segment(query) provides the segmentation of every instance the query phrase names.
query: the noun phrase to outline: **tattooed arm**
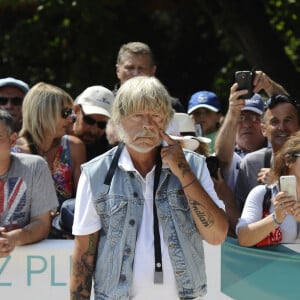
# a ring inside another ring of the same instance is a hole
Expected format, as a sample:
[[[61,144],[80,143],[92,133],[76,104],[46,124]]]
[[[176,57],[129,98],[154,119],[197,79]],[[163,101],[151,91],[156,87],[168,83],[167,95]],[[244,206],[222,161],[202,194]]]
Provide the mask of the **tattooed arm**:
[[[190,207],[194,221],[199,232],[208,243],[215,245],[222,243],[226,238],[229,225],[225,212],[219,208],[204,189],[190,168],[188,163],[179,144],[162,131],[161,132],[162,138],[168,143],[168,147],[163,147],[161,153],[162,161],[169,166],[173,174],[177,176],[181,183]]]
[[[99,240],[99,232],[97,232],[92,234],[83,236],[75,236],[73,256],[72,257],[72,269],[70,281],[70,299],[75,300],[81,300],[90,299],[93,275],[96,259]]]

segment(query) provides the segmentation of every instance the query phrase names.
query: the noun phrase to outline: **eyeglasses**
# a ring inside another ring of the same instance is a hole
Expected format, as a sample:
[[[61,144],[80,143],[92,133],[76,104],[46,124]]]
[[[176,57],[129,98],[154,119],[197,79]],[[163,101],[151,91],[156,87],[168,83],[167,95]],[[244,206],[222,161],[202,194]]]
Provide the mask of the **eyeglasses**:
[[[239,118],[239,122],[246,122],[244,121],[249,120],[254,123],[260,121],[261,121],[261,117],[258,115],[253,114],[247,115],[241,114]]]
[[[69,115],[70,116],[72,113],[72,108],[65,108],[61,110],[61,117],[65,119],[67,119]]]
[[[7,105],[7,104],[9,100],[12,105],[18,106],[22,105],[23,99],[22,97],[4,97],[0,96],[0,105]]]
[[[266,102],[266,108],[270,109],[274,108],[277,104],[282,103],[288,103],[292,104],[297,110],[299,108],[299,104],[293,99],[290,96],[281,94],[276,94],[278,95],[271,96]]]
[[[100,129],[105,129],[107,124],[107,122],[103,121],[97,121],[92,118],[84,113],[83,109],[81,108],[82,113],[83,117],[83,120],[86,124],[91,125],[97,124],[97,127]]]

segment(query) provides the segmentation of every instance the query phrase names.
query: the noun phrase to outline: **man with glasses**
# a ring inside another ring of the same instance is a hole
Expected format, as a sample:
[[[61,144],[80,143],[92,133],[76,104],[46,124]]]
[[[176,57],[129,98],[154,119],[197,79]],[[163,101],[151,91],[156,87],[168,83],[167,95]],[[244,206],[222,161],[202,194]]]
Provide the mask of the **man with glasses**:
[[[23,99],[25,95],[29,89],[29,85],[21,80],[16,79],[11,77],[5,78],[0,78],[0,109],[4,110],[10,113],[13,119],[14,130],[18,133],[21,128],[22,124],[22,105]]]
[[[266,150],[269,145],[266,136],[262,134],[261,126],[264,108],[264,102],[259,94],[262,90],[270,97],[275,94],[287,94],[287,92],[281,85],[274,81],[262,71],[256,71],[253,83],[253,88],[254,96],[250,99],[241,99],[241,97],[249,91],[243,90],[238,91],[238,84],[234,83],[230,89],[229,104],[228,110],[218,134],[215,145],[216,155],[219,159],[222,171],[229,186],[234,190],[241,163],[245,156],[254,151],[261,149]],[[271,156],[271,150],[267,150],[266,159]]]
[[[261,124],[264,107],[264,102],[259,94],[255,94],[252,98],[244,100],[239,98],[242,92],[236,91],[237,85],[235,84],[231,89],[231,93],[229,99],[229,107],[223,123],[216,138],[215,149],[216,156],[218,157],[222,171],[227,183],[233,191],[239,168],[240,161],[249,153],[267,146],[267,141],[261,131]]]
[[[75,100],[74,107],[75,119],[73,125],[73,132],[71,133],[78,137],[86,144],[87,161],[105,152],[110,148],[105,134],[106,125],[111,116],[111,106],[114,99],[113,92],[102,86],[91,86],[84,90]]]
[[[266,148],[261,149],[248,154],[242,161],[240,165],[240,169],[237,178],[235,188],[235,196],[241,210],[251,189],[259,184],[269,184],[272,176],[270,166],[272,166],[273,156],[278,152],[289,137],[294,133],[300,129],[299,106],[297,102],[287,95],[279,94],[270,97],[266,103],[265,111],[261,127],[263,135],[266,137],[272,146],[271,151]]]

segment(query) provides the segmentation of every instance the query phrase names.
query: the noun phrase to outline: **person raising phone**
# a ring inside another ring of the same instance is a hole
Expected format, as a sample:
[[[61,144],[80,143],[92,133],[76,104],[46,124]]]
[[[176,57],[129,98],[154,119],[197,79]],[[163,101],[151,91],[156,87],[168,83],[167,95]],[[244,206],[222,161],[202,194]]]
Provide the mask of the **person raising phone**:
[[[300,134],[298,131],[288,139],[282,147],[276,154],[274,163],[272,184],[268,185],[259,185],[253,188],[247,197],[243,211],[236,227],[236,232],[240,245],[249,247],[254,246],[264,246],[281,243],[288,243],[294,241],[298,236],[297,222],[300,222],[300,202],[296,201],[295,197],[281,189],[279,182],[281,176],[286,175],[295,175],[297,180],[296,188],[299,200],[300,192]]]

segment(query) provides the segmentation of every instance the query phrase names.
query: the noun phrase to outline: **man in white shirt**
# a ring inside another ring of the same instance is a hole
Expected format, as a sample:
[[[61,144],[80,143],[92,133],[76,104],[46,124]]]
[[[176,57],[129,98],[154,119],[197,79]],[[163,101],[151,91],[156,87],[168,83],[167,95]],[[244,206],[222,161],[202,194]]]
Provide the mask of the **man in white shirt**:
[[[139,76],[125,82],[118,91],[113,104],[112,119],[117,128],[122,143],[117,147],[87,163],[83,167],[77,193],[73,231],[75,240],[70,288],[71,299],[77,299],[81,297],[90,298],[93,277],[95,299],[201,299],[207,291],[203,245],[203,239],[211,244],[218,245],[225,240],[228,228],[228,222],[224,212],[224,206],[217,196],[205,162],[205,158],[191,151],[182,149],[179,143],[164,132],[173,116],[170,97],[162,84],[155,77]],[[162,141],[166,143],[166,147],[161,147]],[[113,175],[107,179],[106,173]]]

